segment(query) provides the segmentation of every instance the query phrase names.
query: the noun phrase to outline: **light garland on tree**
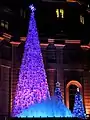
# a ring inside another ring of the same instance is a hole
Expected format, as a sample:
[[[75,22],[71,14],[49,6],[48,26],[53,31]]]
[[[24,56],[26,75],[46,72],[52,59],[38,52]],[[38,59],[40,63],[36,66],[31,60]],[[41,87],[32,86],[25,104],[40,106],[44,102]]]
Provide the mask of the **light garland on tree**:
[[[57,82],[56,85],[55,92],[55,96],[57,100],[63,102],[63,100],[60,88],[60,82]]]
[[[82,96],[81,96],[79,88],[77,88],[77,91],[75,97],[75,101],[74,105],[73,112],[74,117],[82,118],[85,119],[86,117],[86,115],[83,103]]]
[[[31,105],[36,104],[34,103],[39,103],[44,100],[51,97],[50,96],[47,81],[46,75],[44,67],[42,54],[41,52],[40,45],[38,37],[38,34],[36,26],[36,22],[34,17],[34,13],[35,9],[33,5],[32,5],[28,7],[32,10],[29,25],[28,33],[27,35],[27,39],[25,45],[23,57],[21,67],[20,66],[19,78],[16,91],[15,98],[13,104],[12,116],[16,116],[22,112],[22,110],[27,108]]]

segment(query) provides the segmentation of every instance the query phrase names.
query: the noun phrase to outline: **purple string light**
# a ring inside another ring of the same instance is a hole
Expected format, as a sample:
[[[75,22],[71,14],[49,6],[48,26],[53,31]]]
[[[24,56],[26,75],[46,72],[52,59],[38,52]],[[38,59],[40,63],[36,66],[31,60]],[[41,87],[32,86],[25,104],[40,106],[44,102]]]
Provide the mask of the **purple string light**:
[[[16,116],[22,112],[22,110],[27,108],[31,105],[36,104],[34,103],[39,103],[44,100],[45,100],[50,97],[49,90],[48,86],[47,81],[46,75],[44,67],[42,54],[41,52],[40,45],[38,37],[37,27],[36,26],[36,22],[34,16],[34,14],[31,14],[29,25],[28,33],[27,35],[27,39],[25,44],[24,53],[23,55],[21,67],[20,66],[19,78],[18,82],[15,96],[13,104],[12,112],[13,116]],[[29,7],[34,13],[35,9],[33,5],[30,5]]]

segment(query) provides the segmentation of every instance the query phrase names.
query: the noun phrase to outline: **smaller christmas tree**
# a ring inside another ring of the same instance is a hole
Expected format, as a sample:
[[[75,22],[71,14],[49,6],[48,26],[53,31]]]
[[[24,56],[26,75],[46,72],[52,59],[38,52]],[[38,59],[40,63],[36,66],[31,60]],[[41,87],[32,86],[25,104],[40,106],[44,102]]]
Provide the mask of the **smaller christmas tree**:
[[[74,117],[83,118],[83,119],[86,118],[86,115],[83,103],[82,96],[80,93],[79,88],[77,88],[77,91],[75,95],[75,101],[74,105],[73,112]]]
[[[63,100],[60,87],[60,83],[58,81],[56,84],[55,92],[55,96],[57,100],[63,102]]]

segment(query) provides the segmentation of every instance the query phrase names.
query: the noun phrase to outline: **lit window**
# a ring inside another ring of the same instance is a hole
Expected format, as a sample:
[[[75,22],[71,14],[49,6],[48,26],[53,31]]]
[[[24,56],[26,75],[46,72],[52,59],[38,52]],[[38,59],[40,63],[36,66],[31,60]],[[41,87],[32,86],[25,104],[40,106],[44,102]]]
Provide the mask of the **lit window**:
[[[59,17],[59,9],[56,9],[56,13],[58,19]]]
[[[61,18],[64,18],[64,11],[65,10],[61,9],[60,8]]]
[[[1,20],[1,27],[6,28],[4,29],[8,29],[8,22],[3,20]]]
[[[8,29],[8,22],[5,22],[5,28]]]
[[[4,27],[4,20],[1,20],[1,26]]]
[[[62,9],[56,9],[56,15],[58,19],[59,17],[64,18],[64,10]]]
[[[21,9],[20,10],[20,16],[24,18],[26,17],[26,13],[25,10]]]
[[[83,25],[84,23],[84,18],[81,14],[80,16],[80,21]]]
[[[20,9],[20,15],[23,16],[23,9]]]

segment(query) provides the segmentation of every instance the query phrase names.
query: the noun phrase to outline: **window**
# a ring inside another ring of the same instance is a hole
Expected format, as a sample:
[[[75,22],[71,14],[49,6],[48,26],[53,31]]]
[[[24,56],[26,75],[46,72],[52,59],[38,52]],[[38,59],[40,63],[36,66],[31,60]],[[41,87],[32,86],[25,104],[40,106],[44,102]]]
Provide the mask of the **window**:
[[[80,21],[83,25],[84,23],[84,18],[81,14],[80,16]]]
[[[56,9],[56,14],[57,18],[61,18],[59,17],[64,18],[64,10],[62,9]]]
[[[64,18],[64,10],[62,9],[60,9],[61,18]]]
[[[8,29],[8,22],[5,22],[5,28]]]
[[[4,27],[4,20],[1,20],[1,26]]]
[[[20,16],[24,18],[26,17],[26,11],[21,8],[20,11]]]
[[[2,27],[8,30],[8,22],[3,20],[1,20],[1,27]]]
[[[23,9],[20,9],[20,16],[23,16]]]

